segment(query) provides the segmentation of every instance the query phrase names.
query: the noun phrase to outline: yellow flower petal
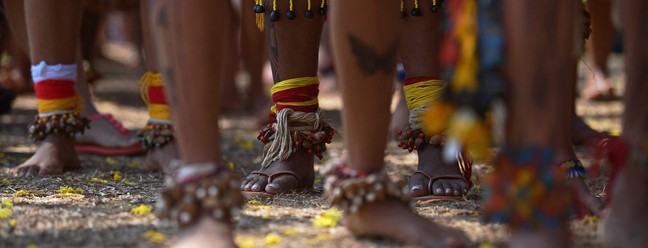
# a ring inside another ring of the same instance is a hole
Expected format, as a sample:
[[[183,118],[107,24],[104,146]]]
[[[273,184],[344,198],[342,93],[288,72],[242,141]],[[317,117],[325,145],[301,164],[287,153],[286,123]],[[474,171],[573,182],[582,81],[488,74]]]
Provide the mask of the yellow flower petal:
[[[232,170],[234,170],[235,166],[233,162],[229,162],[229,168]]]
[[[0,208],[0,219],[7,219],[12,217],[12,211],[8,208]]]
[[[5,199],[1,201],[1,205],[5,207],[10,208],[14,206],[12,201],[9,199]]]
[[[583,220],[584,223],[591,224],[597,223],[599,222],[599,218],[596,216],[588,215],[584,217]]]
[[[248,203],[246,204],[251,205],[260,205],[263,203],[257,200],[253,199],[246,202]]]
[[[245,235],[237,235],[235,238],[235,242],[238,247],[241,248],[252,248],[259,247],[255,245],[255,241],[253,237]]]
[[[31,243],[29,244],[24,248],[37,248],[39,247],[35,244]]]
[[[335,208],[331,208],[318,216],[314,219],[313,224],[314,225],[318,227],[335,227],[341,217],[341,213],[336,209]]]
[[[3,179],[1,182],[3,183],[1,184],[8,185],[11,183],[10,180],[6,179]]]
[[[107,157],[105,160],[107,164],[108,163],[110,165],[116,165],[120,163],[120,161],[116,159],[111,157]]]
[[[479,246],[479,248],[495,248],[495,247],[492,243],[484,242],[486,243],[481,243]]]
[[[267,245],[273,245],[278,244],[280,243],[282,239],[278,234],[274,233],[270,233],[266,235],[264,239],[264,243]]]
[[[14,195],[14,196],[19,197],[26,197],[31,195],[31,194],[23,190],[19,190],[15,192]]]
[[[154,243],[164,243],[166,239],[165,235],[162,233],[158,232],[154,230],[149,230],[145,232],[143,236],[151,242]]]
[[[271,219],[270,215],[268,213],[264,213],[263,215],[262,213],[262,219],[268,220]]]
[[[132,168],[134,169],[139,168],[140,165],[140,161],[138,160],[132,160],[127,166],[128,168]]]
[[[282,233],[286,236],[294,236],[300,233],[299,232],[299,231],[293,228],[289,228],[285,230]]]
[[[17,224],[15,219],[11,219],[10,224],[12,227],[15,227],[16,225]]]
[[[151,209],[147,206],[143,204],[140,204],[138,207],[134,208],[130,211],[131,214],[140,215],[146,215],[151,214]]]
[[[120,171],[112,171],[111,174],[111,180],[115,181],[119,181],[122,180],[122,176]]]
[[[68,186],[60,186],[58,190],[54,191],[57,193],[64,194],[81,194],[83,193],[83,189],[77,187],[77,188],[72,187]]]

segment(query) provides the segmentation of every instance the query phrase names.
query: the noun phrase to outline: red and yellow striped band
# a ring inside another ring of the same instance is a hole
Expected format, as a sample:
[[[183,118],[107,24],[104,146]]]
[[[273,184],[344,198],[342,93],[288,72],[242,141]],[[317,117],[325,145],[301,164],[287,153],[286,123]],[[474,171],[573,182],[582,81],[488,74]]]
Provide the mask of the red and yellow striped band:
[[[162,77],[160,73],[148,71],[142,77],[140,81],[141,92],[141,96],[143,100],[147,105],[148,110],[150,118],[164,120],[171,120],[171,115],[170,110],[165,93]]]
[[[301,78],[295,78],[282,81],[274,85],[271,90],[272,99],[275,104],[271,109],[271,112],[275,114],[285,108],[291,109],[295,111],[304,112],[315,112],[319,107],[318,102],[319,82],[317,77],[303,77]]]
[[[74,86],[75,82],[71,80],[65,80],[45,79],[35,83],[35,91],[37,99],[38,112],[41,114],[63,111],[78,111],[82,110],[82,105],[83,99],[77,95]]]

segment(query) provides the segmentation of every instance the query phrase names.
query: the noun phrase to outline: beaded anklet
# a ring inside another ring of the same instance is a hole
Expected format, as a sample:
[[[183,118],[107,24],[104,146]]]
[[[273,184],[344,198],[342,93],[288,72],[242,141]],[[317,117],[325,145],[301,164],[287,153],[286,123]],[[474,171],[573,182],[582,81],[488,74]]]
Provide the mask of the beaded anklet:
[[[165,188],[156,206],[156,214],[161,219],[173,221],[177,222],[180,228],[185,228],[190,226],[203,216],[209,217],[219,221],[231,221],[234,216],[239,212],[240,208],[243,204],[243,198],[239,191],[240,184],[238,178],[232,173],[225,166],[216,164],[208,165],[186,165],[178,170],[174,178],[167,177]],[[195,174],[201,174],[190,176],[178,177],[179,173],[183,169],[193,170]],[[202,168],[212,168],[207,171]]]
[[[489,220],[501,223],[507,223],[512,230],[519,231],[530,231],[544,228],[555,229],[561,228],[568,218],[568,214],[574,198],[573,193],[565,184],[566,176],[563,170],[552,165],[553,154],[549,149],[528,148],[519,152],[507,150],[502,151],[496,159],[495,163],[496,171],[485,180],[485,185],[489,185],[484,192],[486,202],[484,210]]]
[[[347,212],[355,213],[361,208],[363,204],[368,203],[384,201],[388,199],[394,199],[410,207],[412,203],[407,185],[399,185],[391,181],[384,170],[374,171],[359,171],[351,169],[343,163],[329,165],[327,168],[323,169],[322,174],[326,177],[325,192],[326,198],[330,204]]]
[[[144,150],[150,150],[156,148],[160,148],[172,141],[174,138],[174,125],[170,122],[160,122],[160,123],[149,121],[146,125],[144,129],[138,134],[138,138],[140,141]]]
[[[77,134],[83,134],[86,129],[89,129],[89,120],[85,117],[80,116],[79,112],[69,112],[71,113],[54,114],[43,116],[36,116],[35,121],[30,124],[28,132],[29,132],[29,137],[35,142],[42,141],[50,134],[63,133],[71,137]]]
[[[442,145],[445,141],[445,135],[439,134],[431,136],[426,134],[420,129],[412,129],[409,127],[407,127],[402,130],[398,132],[399,143],[398,147],[411,152],[420,148],[427,144],[434,145]]]
[[[584,179],[586,176],[586,169],[583,165],[581,161],[578,159],[569,159],[558,164],[556,165],[564,170],[565,170],[567,179]]]

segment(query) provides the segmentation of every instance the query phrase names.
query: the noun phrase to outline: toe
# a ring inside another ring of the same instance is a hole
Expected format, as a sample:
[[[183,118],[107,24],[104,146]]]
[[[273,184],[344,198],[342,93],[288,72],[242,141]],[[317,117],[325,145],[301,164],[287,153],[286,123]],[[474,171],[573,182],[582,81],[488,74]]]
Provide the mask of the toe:
[[[277,177],[272,183],[267,184],[267,186],[265,186],[265,191],[271,194],[277,194],[287,192],[296,189],[299,183],[295,177],[286,175],[285,175]]]
[[[261,178],[254,183],[251,188],[252,191],[259,192],[263,191],[266,187],[267,183],[267,179],[264,177],[265,178]]]
[[[246,187],[251,180],[249,175],[248,177],[246,177],[241,181],[240,190],[246,190]]]
[[[453,182],[452,184],[453,194],[454,196],[458,196],[462,195],[463,190],[461,184],[457,182]]]
[[[432,188],[434,192],[434,195],[444,195],[444,188],[442,182],[437,180],[437,181],[433,183]]]
[[[417,197],[427,195],[428,193],[428,189],[426,188],[427,184],[422,181],[421,178],[416,175],[415,175],[410,178],[410,192],[413,197]]]
[[[443,181],[442,183],[443,187],[443,191],[446,196],[450,196],[453,195],[453,188],[451,183],[449,182]]]
[[[252,178],[254,179],[249,179],[245,185],[243,189],[245,191],[251,191],[252,186],[253,186],[255,182],[256,184],[256,179]]]

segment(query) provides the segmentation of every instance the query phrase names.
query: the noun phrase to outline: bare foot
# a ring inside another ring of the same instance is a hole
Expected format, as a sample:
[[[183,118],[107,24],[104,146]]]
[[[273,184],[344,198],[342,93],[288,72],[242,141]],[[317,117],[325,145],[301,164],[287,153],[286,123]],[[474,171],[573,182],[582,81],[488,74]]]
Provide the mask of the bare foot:
[[[183,230],[173,247],[178,248],[214,247],[232,247],[232,248],[236,247],[233,240],[233,234],[231,226],[231,223],[227,222],[217,221],[211,218],[206,218],[204,217],[194,225],[187,229]]]
[[[122,127],[116,120],[113,120],[114,124],[109,123],[111,120],[106,117],[91,118],[90,129],[86,130],[83,135],[77,135],[76,138],[77,143],[94,144],[104,147],[130,147],[139,142],[137,139],[128,135],[127,130]]]
[[[170,168],[170,162],[179,158],[177,143],[174,139],[160,148],[155,148],[148,151],[145,159],[142,165],[142,169],[146,171],[162,171],[170,176],[173,172],[173,168]]]
[[[287,159],[273,162],[265,168],[259,171],[268,175],[283,171],[289,171],[294,173],[300,178],[287,174],[282,174],[273,177],[271,183],[268,182],[268,176],[256,174],[251,174],[242,180],[241,185],[241,190],[245,191],[258,192],[264,191],[270,194],[275,194],[284,193],[296,189],[312,187],[314,180],[314,155],[308,153],[302,149],[294,153]]]
[[[516,232],[512,233],[509,243],[509,247],[539,248],[552,247],[570,247],[570,235],[566,227],[555,230],[541,230],[533,232]]]
[[[405,244],[427,247],[464,247],[472,244],[469,238],[461,231],[440,225],[430,221],[418,215],[406,206],[399,202],[393,201],[383,201],[385,202],[370,203],[364,204],[356,214],[347,214],[345,218],[345,226],[353,233],[358,236],[377,237],[387,238],[395,240]]]
[[[648,166],[644,160],[643,165],[631,164],[639,161],[629,161],[624,170],[620,172],[613,188],[614,195],[609,207],[609,211],[602,224],[602,239],[604,244],[608,247],[648,247],[648,213],[646,209],[648,206]]]
[[[594,72],[588,74],[586,82],[584,87],[581,92],[581,97],[587,100],[607,100],[615,98],[615,91],[613,85],[611,81],[605,74],[598,70],[594,70]]]
[[[432,183],[432,188],[433,192],[430,192],[428,187],[430,179],[424,175],[417,173],[411,176],[409,182],[411,194],[414,197],[418,197],[432,194],[442,196],[460,196],[468,191],[469,188],[467,183],[463,180],[459,179],[439,179]],[[432,177],[441,176],[462,176],[462,175],[456,161],[451,164],[445,163],[442,158],[442,147],[434,145],[425,145],[417,151],[418,153],[419,161],[417,170],[422,171]]]
[[[23,177],[41,175],[52,175],[61,174],[65,171],[80,168],[80,162],[77,154],[74,149],[74,139],[64,134],[49,134],[39,146],[36,152],[24,163],[16,167],[11,169],[11,175],[18,177]]]
[[[404,95],[401,94],[401,96],[396,108],[391,118],[389,128],[389,133],[388,137],[392,139],[397,139],[398,135],[397,133],[405,128],[409,126],[409,111]]]

